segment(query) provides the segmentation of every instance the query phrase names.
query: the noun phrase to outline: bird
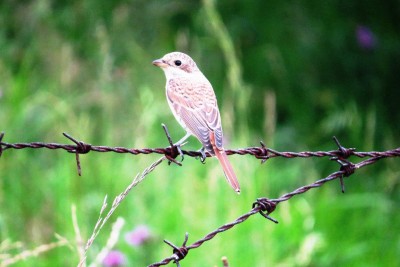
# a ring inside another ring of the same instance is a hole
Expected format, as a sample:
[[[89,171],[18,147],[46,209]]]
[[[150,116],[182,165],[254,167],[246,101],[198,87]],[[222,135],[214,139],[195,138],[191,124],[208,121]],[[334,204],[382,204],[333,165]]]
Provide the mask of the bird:
[[[223,134],[220,114],[215,93],[211,84],[197,66],[194,60],[187,54],[180,52],[173,52],[165,54],[162,58],[153,61],[152,64],[162,69],[166,77],[166,95],[169,106],[174,116],[178,122],[186,132],[186,135],[175,144],[177,146],[181,145],[192,135],[196,137],[202,144],[202,155],[205,155],[204,150],[218,159],[222,167],[227,181],[236,192],[240,194],[240,186],[233,168],[229,161],[223,145]]]

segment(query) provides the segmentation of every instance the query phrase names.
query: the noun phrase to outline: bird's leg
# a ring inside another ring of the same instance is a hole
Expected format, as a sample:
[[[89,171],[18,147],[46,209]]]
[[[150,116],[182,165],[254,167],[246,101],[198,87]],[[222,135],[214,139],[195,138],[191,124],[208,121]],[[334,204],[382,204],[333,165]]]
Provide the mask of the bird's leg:
[[[197,151],[201,153],[200,159],[201,163],[205,164],[206,156],[205,149],[203,146],[202,148]]]
[[[174,144],[174,145],[177,149],[179,154],[180,154],[181,158],[181,163],[184,159],[184,155],[180,147],[190,136],[191,135],[190,133],[186,133],[186,135],[179,140],[179,141]]]
[[[174,144],[174,146],[179,146],[183,144],[191,135],[190,133],[186,133],[186,135],[179,140],[179,141]]]

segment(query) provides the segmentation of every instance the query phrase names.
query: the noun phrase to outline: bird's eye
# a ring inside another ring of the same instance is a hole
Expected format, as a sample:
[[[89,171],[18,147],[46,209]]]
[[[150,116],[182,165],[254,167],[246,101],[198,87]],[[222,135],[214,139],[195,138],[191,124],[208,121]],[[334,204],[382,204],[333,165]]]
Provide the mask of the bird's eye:
[[[179,66],[183,63],[179,60],[175,60],[174,62],[176,66]]]

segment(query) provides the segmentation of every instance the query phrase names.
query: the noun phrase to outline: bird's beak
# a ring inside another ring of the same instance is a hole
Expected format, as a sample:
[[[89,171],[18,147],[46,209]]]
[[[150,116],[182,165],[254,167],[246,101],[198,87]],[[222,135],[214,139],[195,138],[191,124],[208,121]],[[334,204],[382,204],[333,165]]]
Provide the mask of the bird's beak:
[[[168,65],[165,61],[161,59],[156,59],[158,60],[154,60],[152,63],[153,65],[163,68],[168,66]]]

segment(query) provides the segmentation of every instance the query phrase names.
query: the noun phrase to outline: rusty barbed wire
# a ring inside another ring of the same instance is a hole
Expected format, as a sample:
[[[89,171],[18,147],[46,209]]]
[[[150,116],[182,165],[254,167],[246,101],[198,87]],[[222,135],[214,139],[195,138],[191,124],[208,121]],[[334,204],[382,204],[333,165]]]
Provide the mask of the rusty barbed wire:
[[[353,148],[346,148],[341,145],[336,137],[332,137],[339,149],[328,151],[283,152],[277,151],[266,147],[264,143],[260,141],[260,147],[252,147],[237,149],[226,150],[227,155],[251,155],[258,159],[263,163],[267,160],[275,157],[294,158],[299,157],[303,158],[314,157],[329,157],[340,164],[340,170],[322,179],[318,180],[311,184],[300,187],[275,199],[259,198],[252,204],[252,209],[232,222],[225,224],[188,246],[186,246],[188,239],[188,233],[186,233],[183,244],[179,247],[166,240],[163,241],[173,248],[173,254],[159,262],[148,265],[152,267],[166,265],[172,261],[179,266],[179,262],[184,259],[190,250],[200,247],[205,242],[210,240],[220,233],[224,232],[245,221],[253,215],[258,213],[267,219],[275,223],[279,222],[269,216],[277,207],[279,203],[286,201],[297,195],[305,193],[311,189],[320,187],[326,183],[336,179],[340,180],[342,190],[344,193],[344,183],[343,178],[350,176],[358,169],[374,163],[381,159],[391,157],[400,157],[400,147],[395,149],[384,151],[358,152]],[[61,149],[76,154],[76,159],[78,174],[81,175],[81,169],[79,155],[89,153],[90,151],[101,152],[129,153],[134,155],[145,154],[163,154],[168,161],[180,165],[182,164],[175,159],[180,155],[186,155],[192,157],[202,157],[201,151],[194,151],[184,150],[174,145],[170,135],[166,126],[162,125],[170,146],[165,148],[144,148],[140,149],[132,148],[101,146],[96,146],[80,141],[65,133],[62,134],[76,145],[38,142],[24,143],[9,143],[3,142],[4,133],[0,133],[0,157],[4,151],[11,149],[24,149],[28,148],[35,149],[43,148],[50,149]],[[352,156],[361,158],[370,157],[356,164],[352,163],[347,159]],[[207,158],[212,155],[206,153]]]
[[[96,146],[76,139],[67,133],[62,134],[76,145],[38,142],[24,143],[9,143],[3,142],[4,132],[0,133],[0,157],[5,150],[14,149],[18,150],[23,149],[39,149],[44,148],[54,150],[59,149],[76,154],[76,161],[78,173],[81,176],[81,167],[79,157],[80,154],[86,154],[92,151],[97,152],[101,152],[128,153],[133,155],[148,154],[162,154],[166,156],[169,161],[179,165],[182,164],[175,159],[179,155],[186,155],[192,157],[202,157],[201,152],[197,151],[184,150],[174,145],[166,126],[162,125],[170,146],[163,148],[140,148],[142,149],[133,148],[102,146]],[[400,148],[381,152],[376,151],[366,152],[357,152],[352,148],[345,148],[342,146],[334,136],[334,139],[339,148],[331,151],[322,151],[286,152],[282,152],[267,148],[261,140],[260,147],[250,147],[238,149],[227,149],[226,152],[229,155],[251,155],[259,159],[264,163],[268,159],[276,157],[293,158],[299,157],[303,158],[314,157],[334,157],[340,159],[345,159],[351,156],[355,156],[360,158],[371,157],[396,157],[400,155]],[[206,157],[211,157],[210,153],[206,152]]]

